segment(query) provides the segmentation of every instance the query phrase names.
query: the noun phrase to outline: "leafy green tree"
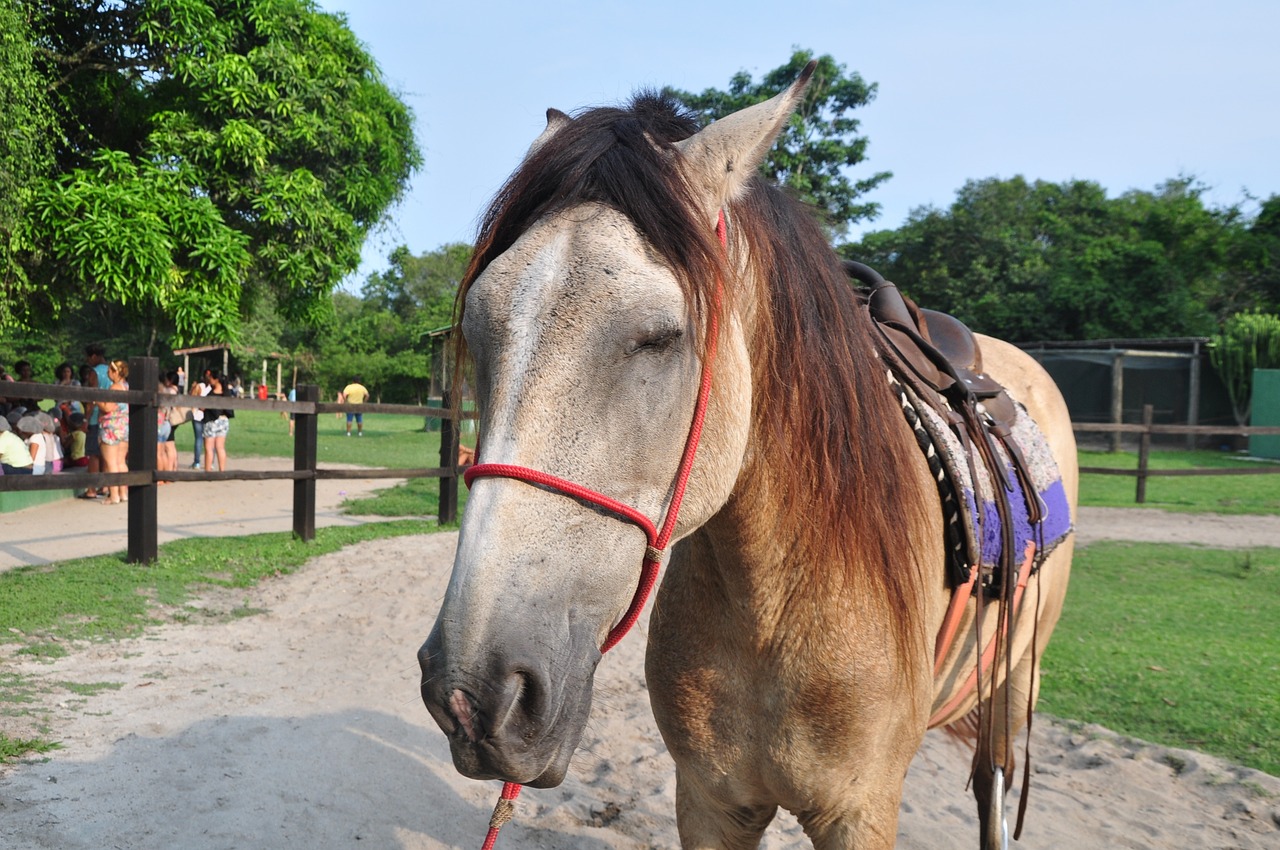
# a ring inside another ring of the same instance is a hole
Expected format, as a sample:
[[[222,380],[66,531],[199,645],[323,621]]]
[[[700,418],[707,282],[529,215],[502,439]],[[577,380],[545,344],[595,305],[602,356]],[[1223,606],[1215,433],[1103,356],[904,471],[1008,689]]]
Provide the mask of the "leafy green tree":
[[[804,99],[760,169],[764,175],[791,189],[797,196],[822,210],[833,233],[843,236],[850,224],[875,218],[880,205],[859,199],[891,176],[891,172],[879,172],[855,181],[845,171],[865,161],[868,139],[858,135],[859,121],[850,114],[873,101],[878,85],[864,81],[857,72],[849,72],[829,55],[817,57],[818,64]],[[706,123],[772,97],[786,89],[814,57],[813,51],[796,48],[787,64],[768,72],[756,83],[745,69],[732,76],[727,90],[707,89],[699,94],[668,88],[663,91],[682,103]]]
[[[25,218],[35,183],[49,174],[53,166],[54,117],[45,96],[45,86],[34,65],[34,51],[24,11],[18,0],[0,0],[0,102],[3,112],[0,134],[0,294],[0,331],[12,331],[18,323],[17,318],[28,313],[28,300],[31,294],[29,280],[19,258],[23,245],[21,224]]]
[[[423,403],[429,393],[432,371],[431,354],[424,335],[450,323],[457,289],[471,253],[471,247],[459,242],[416,256],[405,246],[396,247],[389,256],[387,269],[369,275],[358,297],[344,291],[333,294],[335,320],[320,335],[317,344],[316,375],[329,393],[338,390],[358,374],[378,399],[385,401]]]
[[[29,317],[50,316],[98,299],[124,306],[136,317],[172,335],[173,344],[235,339],[242,315],[251,314],[268,291],[286,321],[314,325],[331,316],[330,292],[357,265],[364,238],[401,194],[419,159],[409,110],[382,81],[377,66],[340,17],[321,12],[311,0],[36,0],[29,6],[36,65],[59,119],[58,177],[38,185],[27,218],[25,269],[40,291]]]
[[[1153,191],[1132,191],[1112,200],[1100,185],[1086,180],[1055,184],[1016,177],[1008,180],[992,179],[966,182],[949,209],[914,209],[903,228],[866,234],[859,242],[841,247],[844,256],[870,263],[920,303],[955,315],[976,329],[1017,342],[1037,340],[1200,335],[1209,334],[1235,301],[1229,296],[1231,247],[1245,230],[1237,207],[1211,211],[1202,201],[1203,188],[1187,177],[1170,181]]]
[[[1274,195],[1261,203],[1258,211],[1229,249],[1229,265],[1232,273],[1225,287],[1224,312],[1228,314],[1252,310],[1280,313],[1280,195]]]
[[[1280,369],[1280,315],[1246,312],[1234,315],[1225,322],[1221,332],[1211,339],[1209,347],[1210,360],[1229,392],[1237,424],[1248,425],[1251,409],[1253,373],[1255,369]]]

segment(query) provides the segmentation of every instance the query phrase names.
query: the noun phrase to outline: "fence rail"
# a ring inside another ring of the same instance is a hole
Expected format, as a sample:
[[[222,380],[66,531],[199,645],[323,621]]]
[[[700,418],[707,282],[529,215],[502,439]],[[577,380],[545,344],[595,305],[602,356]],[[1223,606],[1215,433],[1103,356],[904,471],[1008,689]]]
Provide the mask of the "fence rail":
[[[1143,422],[1138,424],[1094,423],[1073,423],[1073,430],[1077,432],[1133,433],[1139,435],[1138,465],[1136,469],[1119,469],[1108,467],[1080,467],[1079,472],[1093,474],[1131,476],[1136,477],[1135,502],[1145,503],[1147,480],[1152,477],[1183,476],[1280,474],[1280,464],[1243,468],[1209,468],[1154,470],[1149,467],[1151,437],[1156,434],[1206,434],[1240,436],[1280,435],[1280,426],[1210,426],[1158,425],[1153,423],[1154,410],[1153,405],[1148,404],[1143,406]]]
[[[368,478],[438,478],[440,482],[438,520],[441,525],[457,522],[458,481],[465,468],[458,465],[458,419],[474,417],[443,407],[424,405],[371,404],[354,405],[319,402],[319,387],[299,384],[296,402],[227,397],[218,397],[218,408],[286,412],[295,414],[294,469],[278,471],[248,470],[201,472],[188,470],[162,471],[156,469],[157,409],[192,406],[198,396],[158,392],[158,361],[154,358],[131,358],[129,371],[136,388],[125,391],[18,382],[4,384],[4,396],[62,401],[112,401],[130,404],[129,472],[66,475],[0,476],[0,492],[69,489],[82,487],[129,486],[127,560],[149,564],[158,554],[157,483],[162,481],[293,480],[293,534],[303,540],[315,539],[315,481],[322,480]],[[320,468],[317,463],[317,416],[348,411],[435,417],[441,421],[440,467],[404,469],[384,468],[352,469]],[[1081,466],[1080,473],[1136,476],[1136,502],[1145,503],[1147,478],[1162,476],[1195,475],[1251,475],[1280,473],[1280,465],[1235,469],[1152,470],[1149,465],[1150,440],[1153,434],[1280,435],[1280,426],[1189,426],[1153,424],[1153,406],[1145,405],[1142,424],[1072,423],[1075,432],[1130,433],[1139,434],[1138,468],[1132,470]]]
[[[202,472],[188,470],[162,471],[156,469],[157,413],[162,408],[199,406],[199,395],[159,393],[158,359],[141,357],[129,359],[131,390],[115,390],[21,382],[5,383],[0,392],[5,397],[65,401],[109,401],[130,404],[130,439],[127,460],[129,472],[113,473],[0,476],[0,492],[76,489],[82,487],[129,486],[127,561],[147,564],[155,560],[158,550],[158,483],[164,481],[293,480],[293,534],[307,542],[315,537],[315,481],[320,480],[366,478],[439,478],[438,522],[443,526],[457,521],[458,481],[464,468],[458,465],[458,419],[474,416],[447,408],[425,405],[320,403],[318,386],[298,385],[296,402],[229,397],[217,397],[218,409],[281,411],[295,415],[294,469],[281,471],[245,470]],[[404,469],[386,468],[356,469],[320,468],[317,463],[317,418],[322,414],[348,411],[434,417],[441,421],[440,467]]]

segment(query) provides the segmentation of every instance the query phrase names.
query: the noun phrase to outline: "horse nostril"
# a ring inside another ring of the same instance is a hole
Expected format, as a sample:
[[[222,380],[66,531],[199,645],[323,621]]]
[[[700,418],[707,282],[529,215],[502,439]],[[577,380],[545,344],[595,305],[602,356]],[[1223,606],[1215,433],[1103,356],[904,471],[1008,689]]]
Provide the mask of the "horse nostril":
[[[512,704],[513,710],[519,710],[525,718],[539,718],[545,710],[545,690],[541,685],[537,676],[528,671],[520,670],[512,674],[512,681],[514,685],[514,696]]]
[[[455,689],[450,695],[449,707],[457,721],[458,725],[469,740],[474,743],[480,739],[479,718],[478,713],[465,693],[459,689]]]

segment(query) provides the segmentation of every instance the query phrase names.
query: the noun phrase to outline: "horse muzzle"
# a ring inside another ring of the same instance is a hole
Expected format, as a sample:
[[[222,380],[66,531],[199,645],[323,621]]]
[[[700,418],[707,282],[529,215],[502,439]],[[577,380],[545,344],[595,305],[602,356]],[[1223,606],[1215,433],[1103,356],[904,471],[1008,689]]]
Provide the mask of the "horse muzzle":
[[[452,758],[458,771],[469,778],[503,780],[533,787],[554,787],[562,782],[589,716],[594,672],[601,655],[589,640],[568,653],[569,662],[558,660],[552,665],[522,652],[505,654],[498,649],[487,649],[478,665],[466,665],[451,657],[439,623],[417,654],[422,672],[421,694],[427,709],[449,740]]]

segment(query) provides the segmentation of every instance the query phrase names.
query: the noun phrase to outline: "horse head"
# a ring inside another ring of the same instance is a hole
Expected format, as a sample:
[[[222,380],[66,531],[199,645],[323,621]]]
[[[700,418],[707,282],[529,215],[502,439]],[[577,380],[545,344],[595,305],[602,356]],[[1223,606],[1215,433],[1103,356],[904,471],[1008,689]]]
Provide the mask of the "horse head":
[[[714,383],[705,407],[706,424],[674,536],[682,537],[709,519],[730,497],[747,451],[751,403],[750,310],[734,285],[744,264],[731,237],[726,246],[714,235],[717,219],[751,179],[804,92],[811,68],[789,90],[699,130],[656,97],[642,96],[631,111],[599,109],[572,118],[551,110],[547,125],[486,216],[462,293],[461,328],[473,362],[480,421],[479,462],[536,470],[603,494],[658,522],[670,508],[709,350],[714,349]],[[594,672],[606,639],[633,600],[647,543],[641,530],[600,505],[530,481],[486,476],[475,481],[462,524],[454,569],[436,624],[419,654],[424,703],[449,738],[455,766],[465,775],[546,787],[560,784],[589,715]]]

